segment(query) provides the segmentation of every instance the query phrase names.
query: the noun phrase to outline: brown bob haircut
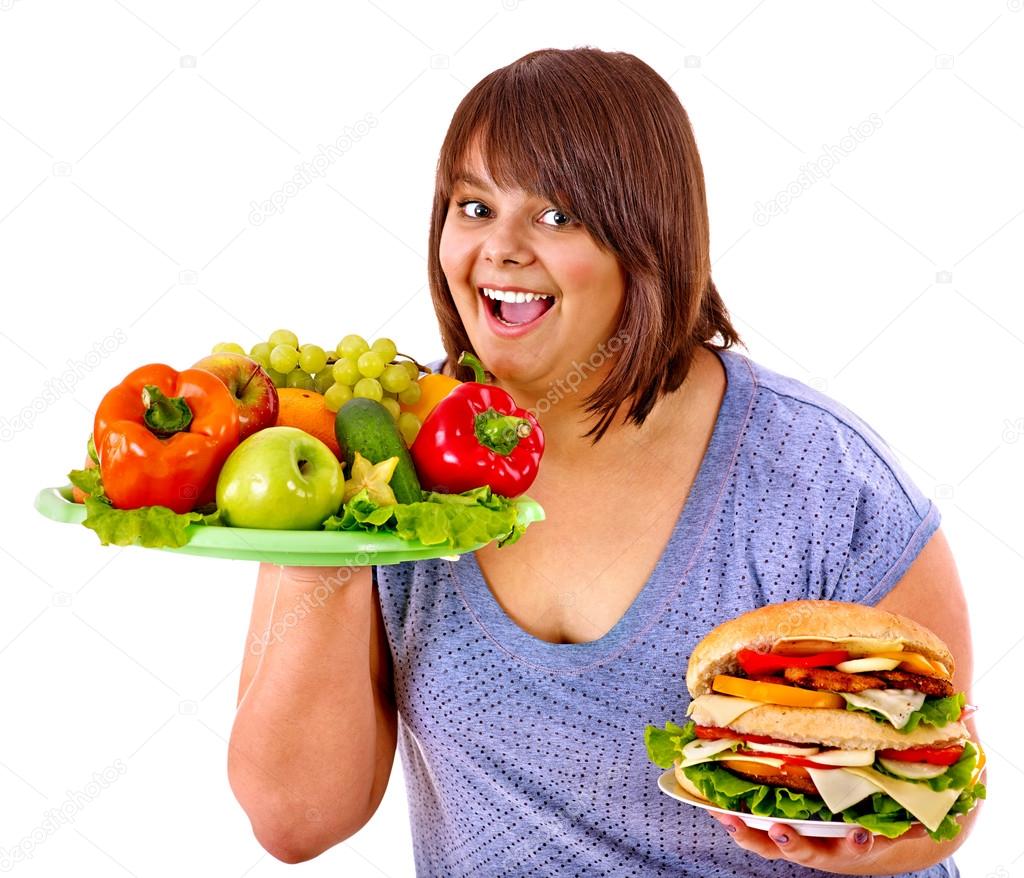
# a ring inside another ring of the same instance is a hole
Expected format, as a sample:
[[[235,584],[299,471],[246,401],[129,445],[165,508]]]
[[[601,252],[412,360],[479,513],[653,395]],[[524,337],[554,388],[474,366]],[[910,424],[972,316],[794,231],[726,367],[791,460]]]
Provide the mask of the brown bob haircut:
[[[668,83],[648,65],[632,54],[581,47],[537,50],[486,76],[467,93],[456,110],[439,154],[429,240],[429,281],[448,364],[455,364],[462,349],[474,353],[440,264],[439,245],[453,190],[475,141],[492,180],[503,189],[517,188],[548,199],[578,220],[597,243],[617,256],[626,278],[624,307],[618,330],[625,338],[608,375],[584,400],[586,410],[599,420],[585,435],[599,442],[622,404],[629,401],[627,420],[641,426],[660,396],[675,390],[685,381],[698,345],[723,349],[742,342],[711,279],[707,206],[702,166],[687,113]]]

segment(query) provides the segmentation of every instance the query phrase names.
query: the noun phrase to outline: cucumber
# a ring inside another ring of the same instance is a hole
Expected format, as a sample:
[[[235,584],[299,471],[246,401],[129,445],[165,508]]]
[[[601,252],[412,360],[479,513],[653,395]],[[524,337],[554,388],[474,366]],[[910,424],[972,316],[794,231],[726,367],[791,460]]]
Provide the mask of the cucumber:
[[[394,420],[386,408],[374,400],[357,397],[345,403],[337,413],[335,421],[335,435],[345,455],[345,475],[350,476],[356,452],[374,464],[398,456],[398,463],[389,483],[399,504],[419,502],[422,498],[422,491],[411,456]]]
[[[878,762],[887,770],[894,775],[911,780],[925,780],[937,777],[945,773],[951,767],[947,765],[939,765],[923,762],[908,762],[879,757]]]

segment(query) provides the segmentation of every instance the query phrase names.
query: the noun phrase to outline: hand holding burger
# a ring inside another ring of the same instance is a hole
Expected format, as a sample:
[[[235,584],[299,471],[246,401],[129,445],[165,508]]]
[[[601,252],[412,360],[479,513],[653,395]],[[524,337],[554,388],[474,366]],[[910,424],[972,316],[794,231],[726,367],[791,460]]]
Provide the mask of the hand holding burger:
[[[956,816],[966,814],[986,792],[979,780],[985,757],[962,721],[967,707],[951,682],[955,664],[945,644],[929,630],[906,617],[858,604],[823,601],[797,601],[764,606],[718,626],[697,645],[690,659],[686,679],[691,698],[686,725],[647,726],[645,740],[650,759],[663,768],[672,768],[678,785],[693,798],[732,811],[785,820],[843,821],[867,830],[851,834],[869,845],[872,833],[892,839],[927,834],[937,841],[954,838],[960,829]],[[855,842],[791,837],[787,841],[809,850]],[[720,818],[749,840],[751,850],[762,833],[749,829],[735,817]],[[781,856],[775,840],[760,854]]]

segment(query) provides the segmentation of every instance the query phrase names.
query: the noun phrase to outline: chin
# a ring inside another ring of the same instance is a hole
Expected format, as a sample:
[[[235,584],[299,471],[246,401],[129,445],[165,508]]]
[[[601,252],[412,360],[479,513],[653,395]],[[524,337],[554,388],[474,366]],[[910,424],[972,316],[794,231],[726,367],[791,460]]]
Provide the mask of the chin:
[[[513,341],[484,337],[478,340],[471,339],[478,356],[487,371],[491,373],[500,381],[513,384],[518,384],[526,382],[536,370],[537,360],[525,344],[518,345]]]

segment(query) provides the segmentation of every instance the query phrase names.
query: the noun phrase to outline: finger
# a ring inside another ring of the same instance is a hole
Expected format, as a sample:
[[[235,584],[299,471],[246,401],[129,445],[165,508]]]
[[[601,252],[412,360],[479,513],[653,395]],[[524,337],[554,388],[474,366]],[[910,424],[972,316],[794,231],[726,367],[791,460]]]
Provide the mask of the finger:
[[[891,839],[880,835],[875,837],[870,832],[871,838],[865,848],[873,851],[876,856],[882,856],[892,845],[897,845],[906,840],[912,840],[927,837],[927,830],[922,824],[916,823],[903,834]],[[854,831],[847,836],[848,840],[857,833]],[[853,844],[859,850],[864,850],[859,845]]]
[[[838,840],[809,838],[798,834],[793,828],[783,823],[774,823],[769,827],[767,835],[776,846],[780,855],[791,861],[801,864],[813,863],[823,857],[833,855],[838,845]]]
[[[850,831],[846,836],[846,845],[851,854],[859,857],[868,854],[872,849],[875,843],[874,834],[863,827],[859,827]]]
[[[895,840],[904,839],[911,839],[922,838],[928,836],[928,832],[925,826],[920,823],[914,823],[907,832],[900,836]]]
[[[751,829],[741,820],[731,816],[713,814],[716,820],[725,827],[737,845],[766,859],[779,859],[781,855],[775,843],[769,838],[767,832]]]

